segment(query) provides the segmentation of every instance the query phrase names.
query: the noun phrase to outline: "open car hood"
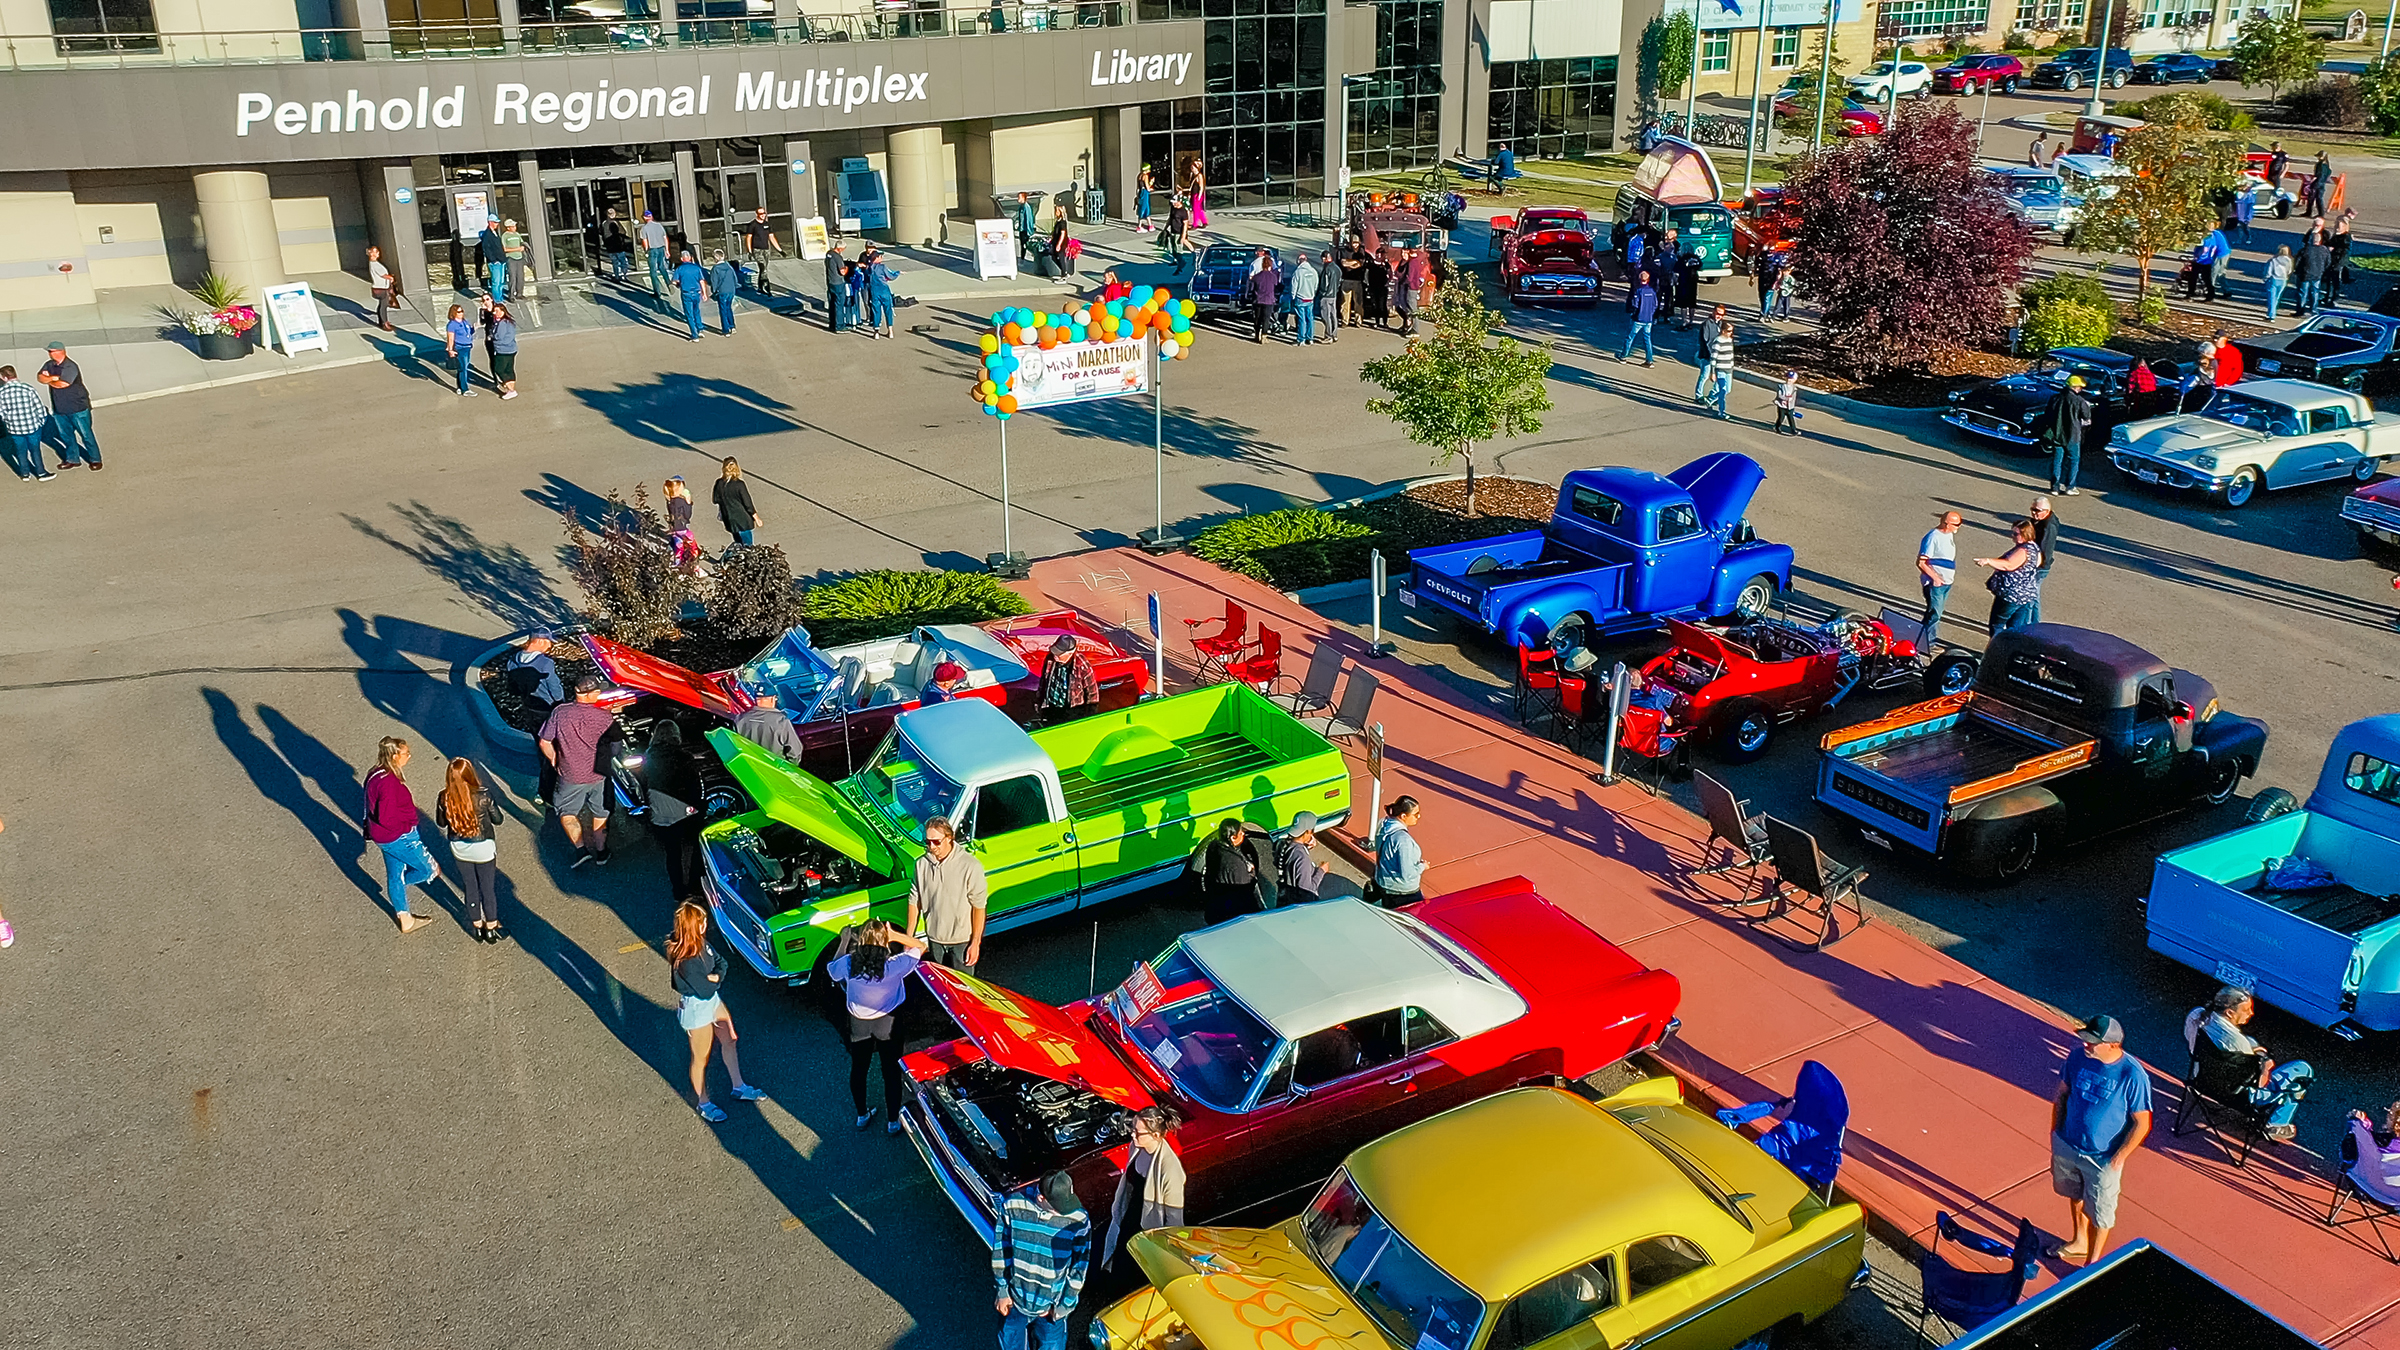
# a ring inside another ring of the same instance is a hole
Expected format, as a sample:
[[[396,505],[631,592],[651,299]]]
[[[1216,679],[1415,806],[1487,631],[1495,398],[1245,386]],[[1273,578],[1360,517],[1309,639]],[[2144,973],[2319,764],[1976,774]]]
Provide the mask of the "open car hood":
[[[897,872],[891,847],[870,821],[830,784],[784,761],[781,757],[724,727],[710,730],[707,738],[728,770],[768,816],[832,848],[864,866],[890,877]]]
[[[1746,455],[1733,452],[1719,452],[1698,458],[1665,476],[1691,495],[1703,524],[1713,532],[1723,533],[1741,522],[1756,491],[1766,476],[1762,466]]]
[[[750,705],[745,696],[737,704],[732,684],[719,676],[703,675],[600,635],[584,634],[579,639],[604,678],[617,685],[663,696],[691,707],[698,708],[730,720]]]
[[[1671,620],[1667,624],[1673,642],[1678,648],[1714,663],[1722,670],[1730,663],[1730,653],[1718,636],[1688,623]]]
[[[1130,1069],[1090,1029],[1059,1008],[1034,1001],[944,966],[926,965],[919,968],[924,984],[981,1052],[994,1063],[1084,1089],[1131,1111],[1150,1105],[1154,1099]]]
[[[1189,1329],[1194,1340],[1212,1350],[1282,1350],[1295,1345],[1385,1346],[1389,1343],[1375,1324],[1280,1227],[1267,1229],[1218,1228],[1160,1229],[1135,1236],[1129,1249],[1161,1298]]]

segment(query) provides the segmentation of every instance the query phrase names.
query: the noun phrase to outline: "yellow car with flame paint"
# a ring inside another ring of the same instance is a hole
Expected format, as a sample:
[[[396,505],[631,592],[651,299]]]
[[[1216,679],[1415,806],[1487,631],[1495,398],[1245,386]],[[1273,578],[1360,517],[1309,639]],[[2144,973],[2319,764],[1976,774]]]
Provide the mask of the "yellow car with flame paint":
[[[1717,1350],[1771,1346],[1828,1311],[1865,1278],[1863,1212],[1853,1203],[1828,1203],[1752,1142],[1683,1102],[1674,1078],[1652,1078],[1599,1102],[1558,1087],[1515,1089],[1413,1125],[1356,1150],[1300,1216],[1268,1229],[1168,1228],[1139,1234],[1129,1247],[1151,1283],[1094,1318],[1091,1343],[1099,1350],[1558,1350]]]

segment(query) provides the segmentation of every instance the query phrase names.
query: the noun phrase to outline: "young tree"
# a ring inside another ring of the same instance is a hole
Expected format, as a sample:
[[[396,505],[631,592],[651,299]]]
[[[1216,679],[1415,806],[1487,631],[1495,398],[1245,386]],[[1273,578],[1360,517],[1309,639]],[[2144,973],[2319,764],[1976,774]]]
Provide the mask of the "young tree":
[[[2150,265],[2159,253],[2194,246],[2217,224],[2216,193],[2237,183],[2244,165],[2240,140],[2209,128],[2205,109],[2189,95],[2151,100],[2146,124],[2124,135],[2114,159],[2128,173],[2105,180],[2110,191],[2086,200],[2075,230],[2075,245],[2080,251],[2118,253],[2131,257],[2137,271],[2137,302],[2147,295]]]
[[[2386,58],[2368,65],[2357,81],[2367,120],[2378,133],[2389,136],[2400,135],[2400,59]]]
[[[1784,86],[1792,92],[1777,125],[1787,134],[1816,144],[1834,139],[1840,132],[1846,89],[1838,58],[1838,41],[1833,52],[1827,53],[1824,30],[1820,28],[1812,31],[1816,48],[1815,59],[1790,74]],[[1819,124],[1820,84],[1829,86],[1822,91],[1824,118]]]
[[[1440,289],[1420,316],[1433,327],[1430,337],[1411,338],[1402,351],[1370,360],[1362,367],[1361,376],[1390,395],[1367,401],[1366,408],[1399,422],[1412,442],[1432,447],[1436,466],[1464,457],[1468,473],[1467,514],[1475,514],[1474,446],[1481,442],[1539,432],[1541,415],[1553,407],[1545,386],[1553,358],[1548,344],[1530,348],[1507,336],[1491,342],[1491,329],[1500,316],[1483,305],[1474,277],[1463,273]]]
[[[1881,137],[1835,144],[1802,158],[1786,178],[1784,200],[1798,211],[1791,266],[1799,287],[1822,305],[1824,335],[1837,362],[1862,375],[1926,368],[1946,351],[1982,343],[2003,330],[2007,301],[2035,244],[2025,225],[2009,211],[1979,166],[1974,124],[1949,103],[1905,108]]]
[[[2279,102],[2287,88],[2313,80],[2324,55],[2324,42],[2309,31],[2297,9],[2278,17],[2254,17],[2245,19],[2230,52],[2245,87],[2268,86]]]
[[[590,534],[572,510],[562,512],[570,571],[586,597],[580,612],[614,638],[637,648],[679,635],[679,617],[685,602],[695,597],[699,585],[695,569],[675,564],[662,518],[651,504],[644,485],[637,484],[630,504],[615,489],[607,493],[597,536]]]
[[[1691,73],[1697,39],[1696,21],[1689,12],[1680,12],[1670,17],[1654,18],[1646,25],[1640,40],[1637,93],[1646,105],[1663,98],[1679,97]]]

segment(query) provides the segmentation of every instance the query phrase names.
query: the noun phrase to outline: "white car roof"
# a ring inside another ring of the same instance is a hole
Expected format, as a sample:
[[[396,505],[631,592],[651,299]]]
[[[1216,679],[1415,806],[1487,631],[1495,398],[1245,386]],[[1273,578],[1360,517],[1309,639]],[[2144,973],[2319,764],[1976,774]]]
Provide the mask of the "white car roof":
[[[2290,379],[2246,379],[2233,386],[2238,392],[2297,409],[2308,409],[2331,406],[2354,407],[2359,400],[2358,396],[2322,384]]]
[[[2128,176],[2129,171],[2111,157],[2089,153],[2058,156],[2053,162],[2055,166],[2070,168],[2086,177],[2097,178]]]
[[[916,750],[944,775],[961,784],[990,783],[1025,775],[1056,776],[1057,767],[1022,728],[992,703],[978,698],[953,700],[900,713],[894,725]]]
[[[1432,945],[1442,941],[1407,919],[1350,897],[1284,907],[1189,934],[1182,940],[1186,952],[1221,987],[1283,1038],[1294,1039],[1358,1018],[1408,1006],[1426,1009],[1462,1040],[1512,1021],[1527,1010],[1525,999],[1495,978],[1480,978],[1481,963],[1459,964]]]

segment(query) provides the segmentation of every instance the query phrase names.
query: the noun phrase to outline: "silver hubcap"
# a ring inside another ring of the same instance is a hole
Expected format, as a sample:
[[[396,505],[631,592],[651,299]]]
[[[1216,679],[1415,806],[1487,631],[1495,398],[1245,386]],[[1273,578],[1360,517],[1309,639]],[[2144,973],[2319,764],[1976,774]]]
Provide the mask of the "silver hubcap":
[[[2254,488],[2254,479],[2245,476],[2236,478],[2228,484],[2226,491],[2226,499],[2229,504],[2238,506],[2246,503],[2252,495]]]
[[[1768,726],[1763,719],[1751,718],[1745,720],[1737,727],[1736,742],[1738,747],[1745,751],[1755,750],[1765,743],[1768,737]]]
[[[1771,602],[1773,589],[1769,584],[1755,582],[1745,587],[1737,599],[1737,611],[1746,617],[1755,617],[1763,613]]]

